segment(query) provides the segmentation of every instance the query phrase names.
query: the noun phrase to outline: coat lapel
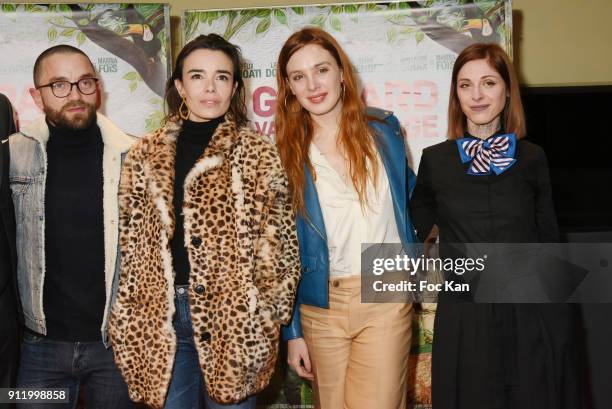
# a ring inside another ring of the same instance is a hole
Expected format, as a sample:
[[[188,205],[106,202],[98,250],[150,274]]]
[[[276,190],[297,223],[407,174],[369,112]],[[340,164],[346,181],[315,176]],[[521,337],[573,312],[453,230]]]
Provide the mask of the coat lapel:
[[[321,208],[314,180],[306,164],[304,164],[305,182],[304,195],[304,199],[306,214],[306,222],[310,224],[321,238],[325,242],[327,239],[326,232]],[[298,217],[303,218],[305,217],[299,213]]]
[[[185,193],[189,186],[196,181],[198,177],[210,170],[219,167],[227,160],[227,156],[235,142],[238,134],[233,121],[227,119],[219,125],[215,131],[207,148],[187,175],[184,182]]]
[[[176,144],[182,126],[182,121],[169,121],[161,132],[153,138],[151,147],[145,170],[149,184],[149,189],[156,207],[159,213],[162,224],[169,240],[173,237],[176,220],[173,203],[176,151]],[[228,119],[219,125],[212,138],[210,144],[187,175],[184,182],[185,193],[187,194],[189,186],[197,181],[197,179],[210,170],[221,166],[227,159],[226,157],[237,137],[238,133],[232,121]],[[186,202],[189,197],[185,196]]]
[[[180,131],[180,123],[174,122],[168,122],[164,129],[153,139],[149,157],[145,165],[145,173],[149,182],[149,189],[152,195],[153,202],[159,212],[160,219],[169,239],[173,236],[175,224],[175,217],[173,209],[173,201],[174,171],[176,151],[176,143],[178,135]]]
[[[394,212],[399,235],[404,246],[407,246],[415,240],[409,238],[409,233],[407,229],[406,217],[408,202],[407,192],[408,182],[406,178],[407,172],[407,167],[404,144],[398,129],[394,135],[392,129],[385,131],[386,123],[382,124],[376,121],[370,121],[370,125],[378,134],[379,138],[376,139],[376,144],[386,172],[388,179],[393,202]]]
[[[237,137],[237,133],[234,123],[227,120],[220,124],[215,131],[208,146],[192,168],[185,177],[184,186],[184,202],[182,207],[184,216],[184,225],[185,243],[189,243],[189,238],[192,234],[191,229],[192,221],[195,213],[201,210],[197,200],[191,196],[193,191],[197,191],[193,186],[200,182],[212,170],[220,167],[229,160],[229,155],[232,151],[235,140]],[[236,172],[233,166],[231,172]],[[242,201],[239,207],[242,208]],[[234,175],[232,173],[232,181]],[[240,181],[243,179],[238,177]]]

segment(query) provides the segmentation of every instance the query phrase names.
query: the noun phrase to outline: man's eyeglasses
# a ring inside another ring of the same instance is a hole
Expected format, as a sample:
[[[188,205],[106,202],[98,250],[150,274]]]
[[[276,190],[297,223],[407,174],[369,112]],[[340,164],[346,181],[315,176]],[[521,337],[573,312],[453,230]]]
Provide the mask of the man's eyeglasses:
[[[90,78],[83,78],[75,82],[63,81],[55,81],[48,84],[42,85],[35,88],[38,89],[46,87],[50,87],[52,92],[54,96],[60,98],[64,98],[70,95],[72,91],[72,87],[76,85],[79,92],[84,95],[90,95],[96,92],[96,86],[98,79],[92,77]]]

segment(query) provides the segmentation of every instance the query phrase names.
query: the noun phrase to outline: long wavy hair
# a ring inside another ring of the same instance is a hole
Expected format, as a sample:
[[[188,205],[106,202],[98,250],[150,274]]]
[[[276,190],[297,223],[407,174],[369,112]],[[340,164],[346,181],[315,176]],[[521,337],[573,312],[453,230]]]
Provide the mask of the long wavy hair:
[[[526,135],[526,123],[520,93],[518,80],[511,61],[505,51],[498,44],[477,43],[469,46],[461,52],[454,63],[450,94],[448,116],[448,138],[455,139],[463,137],[467,127],[467,119],[462,110],[457,92],[457,81],[458,73],[465,64],[471,61],[485,59],[491,67],[500,75],[504,82],[509,96],[506,101],[505,107],[501,114],[501,122],[504,132],[513,133],[520,139]]]
[[[230,102],[229,110],[228,111],[238,127],[245,126],[248,122],[246,110],[244,83],[241,73],[242,54],[239,47],[227,41],[222,37],[214,33],[206,35],[200,35],[185,45],[179,53],[171,76],[168,80],[166,85],[165,98],[167,109],[165,120],[169,121],[177,118],[182,99],[175,85],[175,79],[183,80],[183,68],[185,59],[193,52],[200,49],[205,49],[215,51],[220,51],[227,55],[232,62],[233,68],[233,80],[237,85],[236,90]]]
[[[348,161],[350,178],[360,200],[362,207],[367,204],[366,193],[368,178],[374,183],[377,179],[378,171],[376,149],[373,138],[375,134],[369,127],[364,104],[360,97],[357,79],[349,59],[338,43],[330,34],[319,28],[308,27],[296,32],[287,39],[280,52],[277,64],[277,106],[275,120],[276,138],[281,160],[288,176],[289,187],[294,210],[304,214],[304,194],[305,180],[304,165],[313,176],[314,170],[308,154],[313,135],[313,122],[308,112],[302,108],[290,89],[288,84],[287,65],[293,54],[307,45],[312,44],[318,45],[329,52],[333,57],[341,70],[344,84],[342,107],[338,138],[339,144]]]

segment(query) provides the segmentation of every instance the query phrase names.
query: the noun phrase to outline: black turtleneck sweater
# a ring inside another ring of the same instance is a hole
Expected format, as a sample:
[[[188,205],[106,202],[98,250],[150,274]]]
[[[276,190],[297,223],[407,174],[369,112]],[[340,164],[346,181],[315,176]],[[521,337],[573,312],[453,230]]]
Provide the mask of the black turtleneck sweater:
[[[45,246],[46,268],[43,297],[48,338],[61,341],[84,342],[101,340],[101,327],[105,304],[104,237],[103,212],[103,143],[99,127],[95,123],[86,130],[76,131],[55,128],[49,124],[50,136],[46,146],[48,167],[46,179],[45,206]]]
[[[206,122],[184,121],[177,141],[175,167],[175,174],[173,204],[176,221],[175,231],[170,243],[173,260],[173,266],[175,273],[175,285],[188,285],[190,268],[187,251],[184,239],[184,218],[182,210],[184,199],[184,182],[187,175],[204,152],[218,126],[224,119],[224,117],[220,117]]]

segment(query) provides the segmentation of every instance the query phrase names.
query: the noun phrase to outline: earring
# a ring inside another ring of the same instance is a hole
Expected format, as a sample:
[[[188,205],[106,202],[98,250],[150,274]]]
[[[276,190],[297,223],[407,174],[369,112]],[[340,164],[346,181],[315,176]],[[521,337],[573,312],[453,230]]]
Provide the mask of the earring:
[[[190,115],[190,110],[186,103],[186,99],[187,98],[183,97],[181,104],[178,111],[180,117],[184,120],[188,120]],[[185,107],[186,109],[186,114],[184,111]]]
[[[342,82],[342,92],[341,97],[344,101],[345,94],[346,92],[345,87],[346,89],[345,85],[345,84],[346,83]]]
[[[287,99],[290,95],[288,92],[285,97],[284,103],[285,101],[285,107],[287,107],[287,111],[291,113],[298,113],[301,111],[302,107],[300,105],[299,109],[295,110],[296,109],[290,109],[290,106],[287,100]]]

